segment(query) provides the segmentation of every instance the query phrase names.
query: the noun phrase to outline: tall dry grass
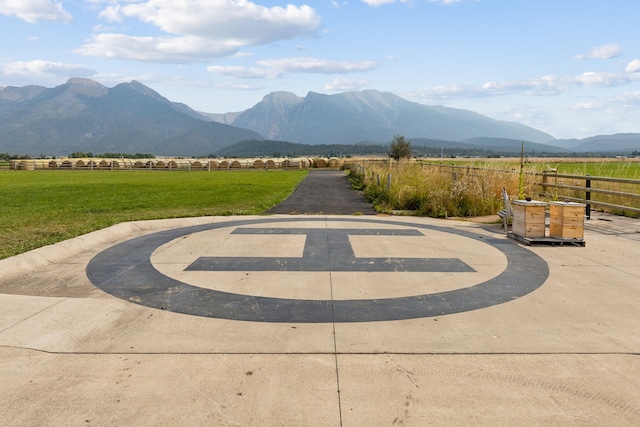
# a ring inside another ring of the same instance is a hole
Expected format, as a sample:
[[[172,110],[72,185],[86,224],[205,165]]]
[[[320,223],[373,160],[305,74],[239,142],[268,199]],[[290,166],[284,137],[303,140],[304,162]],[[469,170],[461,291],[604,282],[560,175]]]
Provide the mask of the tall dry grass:
[[[409,211],[420,216],[443,217],[470,217],[496,214],[503,207],[502,188],[506,189],[511,199],[517,199],[521,192],[525,196],[536,194],[535,177],[530,166],[525,165],[522,176],[519,169],[504,170],[504,165],[489,165],[485,162],[478,169],[472,165],[461,167],[428,164],[388,162],[384,163],[377,163],[363,163],[351,169],[350,175],[353,182],[362,189],[368,198],[380,212]],[[521,175],[524,180],[520,183]]]

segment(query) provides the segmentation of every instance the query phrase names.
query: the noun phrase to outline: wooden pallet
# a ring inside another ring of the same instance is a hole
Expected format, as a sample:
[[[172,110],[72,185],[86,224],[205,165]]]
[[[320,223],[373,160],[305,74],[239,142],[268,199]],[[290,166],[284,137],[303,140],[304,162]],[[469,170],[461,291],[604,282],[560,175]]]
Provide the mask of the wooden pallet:
[[[584,247],[585,243],[584,239],[572,238],[544,237],[526,237],[515,234],[511,232],[507,234],[508,237],[530,246],[530,245],[535,244],[543,244],[555,246],[556,244],[561,246],[566,245],[580,246]]]

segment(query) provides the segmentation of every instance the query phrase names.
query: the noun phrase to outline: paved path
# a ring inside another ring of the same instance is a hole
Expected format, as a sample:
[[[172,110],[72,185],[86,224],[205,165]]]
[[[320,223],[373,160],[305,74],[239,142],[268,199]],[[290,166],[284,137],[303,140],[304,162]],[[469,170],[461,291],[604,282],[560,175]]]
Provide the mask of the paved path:
[[[370,215],[272,215],[264,216],[195,218],[125,223],[0,262],[0,426],[237,425],[374,426],[481,425],[637,425],[640,418],[640,321],[640,229],[638,221],[595,215],[585,228],[586,246],[523,246],[504,236],[500,224],[485,225],[464,221]]]
[[[311,170],[307,177],[285,201],[268,211],[271,214],[336,214],[349,215],[354,214],[373,215],[377,213],[361,193],[354,191],[347,179],[344,171],[324,170]]]

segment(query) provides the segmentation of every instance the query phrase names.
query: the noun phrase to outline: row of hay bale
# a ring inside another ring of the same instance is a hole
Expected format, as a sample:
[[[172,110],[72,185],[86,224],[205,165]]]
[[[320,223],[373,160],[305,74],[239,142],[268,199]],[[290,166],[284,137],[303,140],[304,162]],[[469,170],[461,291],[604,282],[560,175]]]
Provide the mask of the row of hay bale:
[[[333,168],[339,168],[343,163],[342,159],[334,158],[274,158],[266,159],[262,158],[250,159],[124,159],[104,159],[86,158],[82,159],[74,158],[70,159],[45,159],[11,160],[9,166],[10,170],[41,170],[45,169],[82,170],[141,170],[145,169],[154,170],[227,170],[260,169],[266,170],[277,169]]]

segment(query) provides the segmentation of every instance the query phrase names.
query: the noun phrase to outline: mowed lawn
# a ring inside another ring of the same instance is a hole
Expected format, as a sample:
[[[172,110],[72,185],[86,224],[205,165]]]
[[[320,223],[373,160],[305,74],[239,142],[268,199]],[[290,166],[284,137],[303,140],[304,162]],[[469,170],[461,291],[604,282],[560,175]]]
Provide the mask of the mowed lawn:
[[[297,171],[187,172],[133,171],[0,171],[0,259],[64,240],[126,221],[200,216],[260,214],[285,199],[306,176],[307,170]]]

